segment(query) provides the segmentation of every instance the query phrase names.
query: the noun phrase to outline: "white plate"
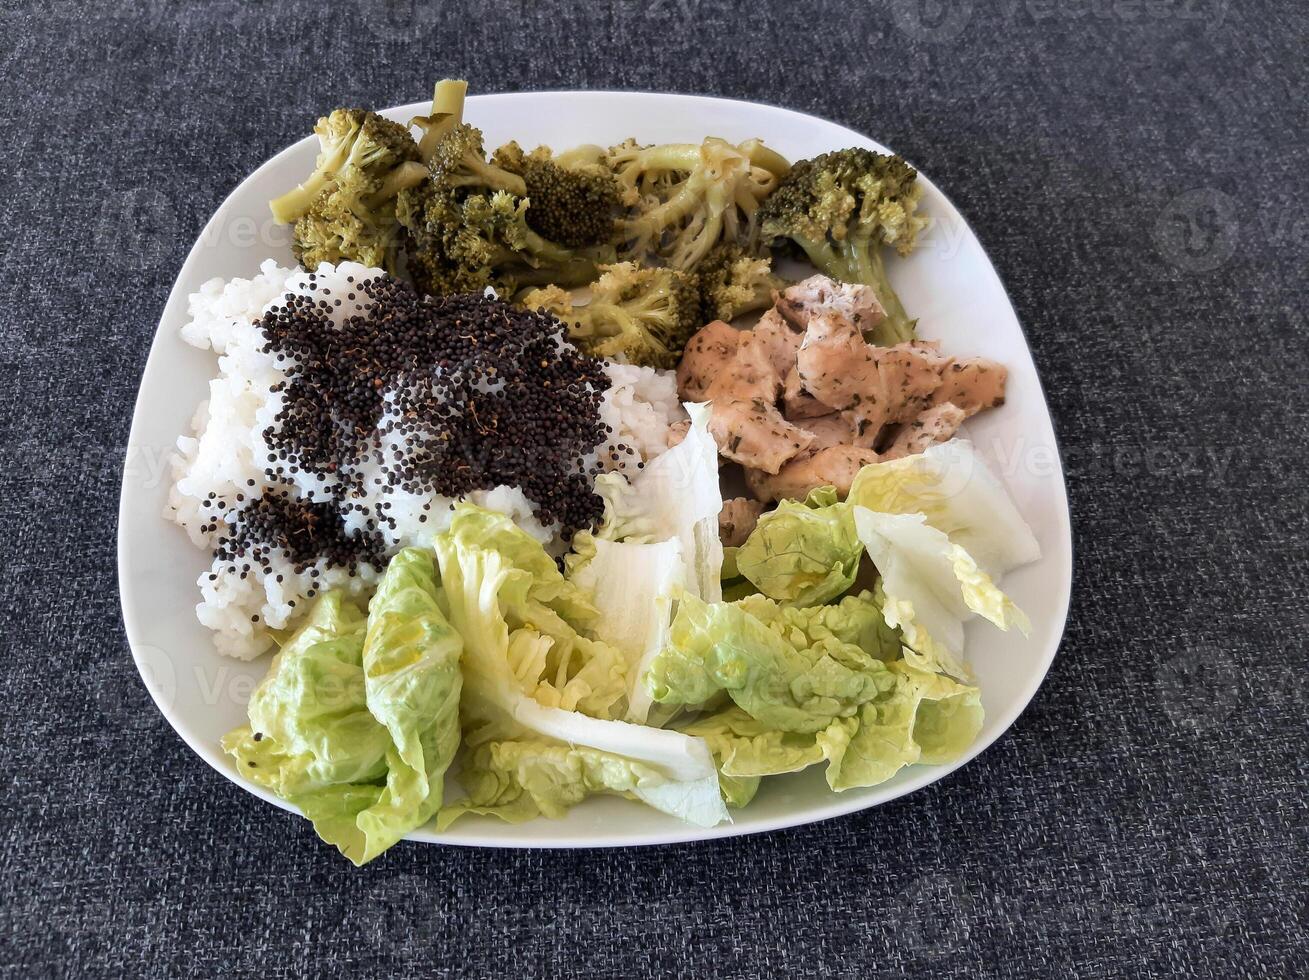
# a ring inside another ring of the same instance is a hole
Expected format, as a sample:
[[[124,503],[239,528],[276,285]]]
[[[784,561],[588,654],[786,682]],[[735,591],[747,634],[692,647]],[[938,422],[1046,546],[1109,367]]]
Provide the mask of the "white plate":
[[[1071,586],[1071,536],[1064,483],[1050,417],[1027,344],[1006,293],[979,242],[947,198],[922,176],[925,208],[936,224],[912,258],[890,262],[894,283],[924,337],[941,340],[946,351],[988,356],[1009,366],[1008,403],[970,423],[969,435],[1002,475],[1041,543],[1044,558],[1007,576],[1004,586],[1035,624],[1029,639],[975,623],[968,627],[969,652],[987,713],[984,728],[965,758],[950,766],[911,766],[883,785],[837,795],[827,789],[820,766],[797,774],[766,779],[752,805],[734,814],[734,823],[706,831],[620,798],[591,798],[560,820],[541,819],[515,826],[489,818],[466,818],[445,834],[419,830],[410,839],[483,846],[584,847],[655,844],[760,832],[829,818],[886,802],[932,782],[979,754],[1008,728],[1034,695],[1054,657],[1064,626]],[[138,666],[164,716],[200,757],[248,791],[284,807],[279,800],[241,780],[218,739],[244,720],[249,692],[266,671],[267,659],[247,665],[218,655],[194,615],[196,581],[209,559],[161,515],[167,496],[168,458],[216,373],[214,356],[183,343],[177,333],[187,317],[187,296],[211,277],[252,277],[265,257],[293,265],[286,230],[271,223],[267,201],[298,182],[313,166],[316,142],[309,136],[262,165],[235,190],[208,223],[181,270],[162,316],[140,387],[124,473],[119,526],[119,576],[126,631]],[[561,148],[581,143],[611,145],[633,135],[642,142],[695,141],[712,134],[736,141],[758,136],[792,160],[847,146],[887,149],[839,124],[765,105],[698,97],[637,93],[577,92],[508,94],[469,97],[466,117],[484,131],[488,147],[513,139],[528,147],[542,143]],[[386,112],[401,121],[425,111],[425,102]]]

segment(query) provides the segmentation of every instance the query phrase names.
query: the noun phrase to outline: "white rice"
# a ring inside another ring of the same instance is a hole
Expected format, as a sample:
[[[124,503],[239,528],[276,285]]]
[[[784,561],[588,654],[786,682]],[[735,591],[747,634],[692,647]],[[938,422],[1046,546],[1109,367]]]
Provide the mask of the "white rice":
[[[166,516],[184,528],[195,545],[210,551],[216,541],[201,529],[215,514],[234,513],[238,493],[251,500],[273,487],[263,474],[269,452],[262,436],[281,410],[281,395],[270,390],[286,378],[275,356],[260,351],[266,339],[255,322],[289,292],[305,292],[307,274],[266,260],[254,279],[209,280],[189,300],[190,319],[179,332],[186,343],[218,353],[218,372],[192,420],[193,435],[179,438]],[[196,608],[198,620],[213,631],[218,652],[242,659],[252,659],[271,647],[270,630],[286,630],[308,606],[308,589],[342,588],[355,595],[368,594],[379,573],[365,565],[354,574],[319,560],[317,581],[307,569],[297,574],[286,553],[273,553],[268,571],[253,562],[245,578],[230,573],[228,563],[217,560],[198,578],[201,600]],[[631,445],[639,455],[621,454],[616,469],[629,470],[666,449],[669,426],[684,417],[673,372],[611,363],[606,368],[614,386],[603,397],[599,412],[613,432],[596,453],[606,463],[617,446]],[[382,484],[359,501],[371,507],[386,500],[396,527],[380,521],[378,528],[390,550],[427,543],[446,525],[453,499],[410,494]],[[517,487],[502,486],[468,495],[472,502],[507,515],[557,554],[565,547],[555,526],[543,526],[534,514],[532,504]],[[351,275],[356,282],[383,274],[352,262],[334,268],[325,264],[316,270],[317,297],[350,291],[344,279]],[[307,499],[326,499],[331,483],[310,473],[292,475],[298,492]],[[364,307],[346,302],[333,313],[338,322]],[[346,528],[359,529],[367,515],[352,510]],[[206,508],[211,493],[223,507]],[[419,520],[428,504],[427,521]]]

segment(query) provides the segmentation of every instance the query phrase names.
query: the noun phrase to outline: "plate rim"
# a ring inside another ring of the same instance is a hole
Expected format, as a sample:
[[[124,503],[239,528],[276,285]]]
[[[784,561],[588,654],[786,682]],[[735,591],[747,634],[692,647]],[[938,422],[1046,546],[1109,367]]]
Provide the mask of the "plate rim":
[[[982,754],[1008,732],[1036,698],[1062,646],[1070,609],[1075,569],[1075,551],[1062,450],[1045,388],[1026,329],[984,243],[949,196],[919,169],[919,178],[944,200],[956,218],[976,242],[1032,361],[1036,387],[1050,427],[1054,453],[1057,531],[1067,546],[1067,562],[1060,571],[1067,584],[1050,619],[1053,639],[1037,670],[1029,674],[1011,709],[989,737],[977,739],[959,759],[947,764],[915,766],[913,774],[879,798],[847,797],[833,793],[819,812],[785,813],[746,824],[726,823],[710,829],[687,825],[621,842],[596,842],[580,835],[537,840],[507,837],[443,836],[425,826],[406,835],[404,840],[453,846],[516,849],[597,849],[664,846],[732,838],[810,825],[882,806],[945,779]],[[161,310],[140,375],[124,459],[117,514],[116,551],[118,590],[125,637],[142,681],[160,713],[186,745],[228,781],[287,812],[303,817],[295,807],[262,788],[242,780],[225,763],[217,748],[188,732],[165,701],[164,693],[155,683],[133,637],[141,635],[129,597],[137,587],[124,574],[124,559],[129,547],[125,531],[129,494],[128,458],[134,446],[143,409],[144,382],[158,353],[165,324],[175,303],[185,303],[189,293],[182,292],[182,279],[230,203],[267,170],[315,138],[309,134],[271,155],[235,185],[205,222],[183,260]],[[844,124],[819,115],[759,101],[686,93],[615,89],[552,89],[475,94],[466,98],[470,108],[500,101],[547,99],[558,96],[673,100],[747,106],[827,124],[893,153],[891,147]],[[375,110],[384,115],[397,116],[420,111],[427,103],[418,101]],[[1053,555],[1044,555],[1038,561],[1052,560]]]

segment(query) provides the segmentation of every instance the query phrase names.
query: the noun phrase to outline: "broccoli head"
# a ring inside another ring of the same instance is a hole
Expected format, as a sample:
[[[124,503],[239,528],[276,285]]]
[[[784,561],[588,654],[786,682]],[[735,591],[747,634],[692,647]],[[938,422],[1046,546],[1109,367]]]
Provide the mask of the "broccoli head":
[[[505,191],[520,197],[526,195],[526,186],[522,177],[491,162],[485,157],[483,136],[480,130],[466,123],[458,123],[436,144],[426,162],[436,183],[447,188],[464,188],[474,191]]]
[[[874,330],[875,341],[892,344],[912,339],[914,326],[887,279],[883,258],[883,246],[894,248],[901,256],[909,253],[929,219],[917,212],[921,191],[916,171],[902,159],[857,147],[823,154],[795,164],[758,213],[762,239],[775,246],[788,242],[799,248],[822,273],[839,280],[873,286],[888,318]]]
[[[748,312],[765,308],[773,303],[773,291],[783,289],[788,285],[787,281],[772,273],[771,259],[759,256],[733,243],[721,243],[707,255],[698,268],[703,314],[705,322],[717,319],[729,321]]]
[[[568,292],[556,286],[535,290],[521,299],[524,306],[546,310],[568,324],[569,339],[592,355],[665,369],[674,368],[687,341],[702,324],[696,276],[672,269],[644,267],[629,262],[606,266],[600,278],[592,284],[590,302],[575,306]]]
[[[757,237],[756,211],[787,171],[786,161],[754,139],[736,146],[716,137],[699,144],[669,144],[643,147],[630,140],[610,150],[605,160],[617,176],[624,203],[636,213],[620,223],[624,258],[641,262],[655,257],[682,271],[694,270],[714,246],[723,241],[753,245]]]
[[[375,113],[360,109],[338,109],[318,120],[315,131],[320,147],[314,171],[298,187],[269,203],[276,221],[291,224],[308,212],[316,198],[347,180],[351,181],[357,192],[379,195],[413,179],[418,168],[409,166],[419,160],[418,148],[407,128]]]
[[[548,147],[539,147],[527,154],[515,141],[496,150],[491,162],[523,177],[529,204],[526,219],[530,227],[546,238],[565,246],[575,248],[606,244],[613,238],[616,214],[620,199],[618,182],[607,168],[598,164],[576,164],[565,166],[553,157]]]
[[[309,210],[295,222],[292,242],[293,250],[303,266],[312,271],[324,262],[335,264],[349,260],[385,270],[394,275],[399,274],[401,265],[399,258],[400,230],[395,218],[394,201],[373,207],[346,182],[320,193],[311,204]]]
[[[581,285],[597,277],[600,262],[612,258],[612,250],[571,250],[544,239],[527,225],[528,201],[503,190],[470,194],[429,181],[401,192],[396,207],[398,222],[405,230],[405,266],[416,287],[425,293],[442,294],[480,290],[490,286],[507,293],[545,283]]]
[[[481,131],[462,121],[465,84],[447,80],[437,84],[431,113],[414,121],[424,131],[418,149],[428,171],[420,184],[404,189],[397,198],[396,215],[405,232],[405,266],[415,285],[424,292],[443,294],[493,287],[502,293],[543,284],[581,285],[594,279],[601,263],[614,260],[613,246],[579,248],[550,238],[532,224],[533,205],[523,173],[530,169],[529,157],[513,144],[488,161]]]

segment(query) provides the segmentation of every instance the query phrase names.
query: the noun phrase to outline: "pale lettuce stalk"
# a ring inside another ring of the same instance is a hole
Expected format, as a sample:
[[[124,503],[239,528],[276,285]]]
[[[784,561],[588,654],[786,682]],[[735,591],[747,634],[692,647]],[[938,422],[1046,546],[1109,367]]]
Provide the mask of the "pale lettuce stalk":
[[[511,642],[523,645],[516,663],[541,662],[541,652],[523,641],[512,640],[509,618],[522,621],[519,629],[531,629],[533,617],[546,613],[561,593],[558,569],[523,553],[540,545],[502,516],[466,505],[457,508],[448,530],[434,541],[452,621],[464,638],[464,727],[467,746],[470,802],[451,808],[447,820],[469,810],[496,812],[511,819],[521,818],[536,805],[523,802],[522,790],[508,800],[501,789],[533,783],[537,788],[560,773],[577,773],[583,788],[597,788],[597,766],[607,773],[617,764],[631,766],[630,781],[622,790],[681,818],[710,826],[726,818],[712,757],[704,741],[675,732],[601,718],[546,704],[531,696],[522,674],[511,666]],[[589,756],[561,765],[558,750],[565,746],[594,750],[604,756]],[[579,789],[575,779],[555,795],[555,800],[572,800]],[[514,766],[506,764],[507,743],[528,747],[513,749]]]
[[[608,474],[596,480],[596,489],[605,501],[605,520],[596,538],[647,543],[677,539],[681,546],[687,592],[710,602],[721,600],[721,573],[723,550],[718,533],[718,520],[723,502],[719,483],[717,447],[707,428],[710,416],[708,405],[685,403],[692,424],[682,442],[653,459],[629,481],[619,474]]]
[[[930,447],[922,453],[863,467],[853,482],[846,502],[877,512],[893,514],[922,513],[930,526],[946,534],[993,577],[1040,558],[1040,547],[1030,528],[1022,518],[1004,486],[966,440],[956,439]]]
[[[588,593],[599,614],[594,630],[597,637],[622,652],[628,665],[628,720],[643,724],[647,721],[651,702],[648,692],[638,681],[653,658],[663,648],[668,636],[674,605],[684,589],[685,573],[681,542],[676,538],[649,544],[591,538],[574,545],[588,554],[588,558],[570,570],[570,579]]]
[[[1028,619],[976,564],[963,548],[951,542],[947,535],[928,524],[923,514],[882,514],[857,506],[854,511],[857,532],[881,577],[880,587],[884,595],[883,613],[888,624],[901,630],[913,664],[928,670],[942,669],[956,677],[969,676],[963,661],[964,621],[975,612],[1003,630],[1016,627],[1025,634],[1031,629]]]

